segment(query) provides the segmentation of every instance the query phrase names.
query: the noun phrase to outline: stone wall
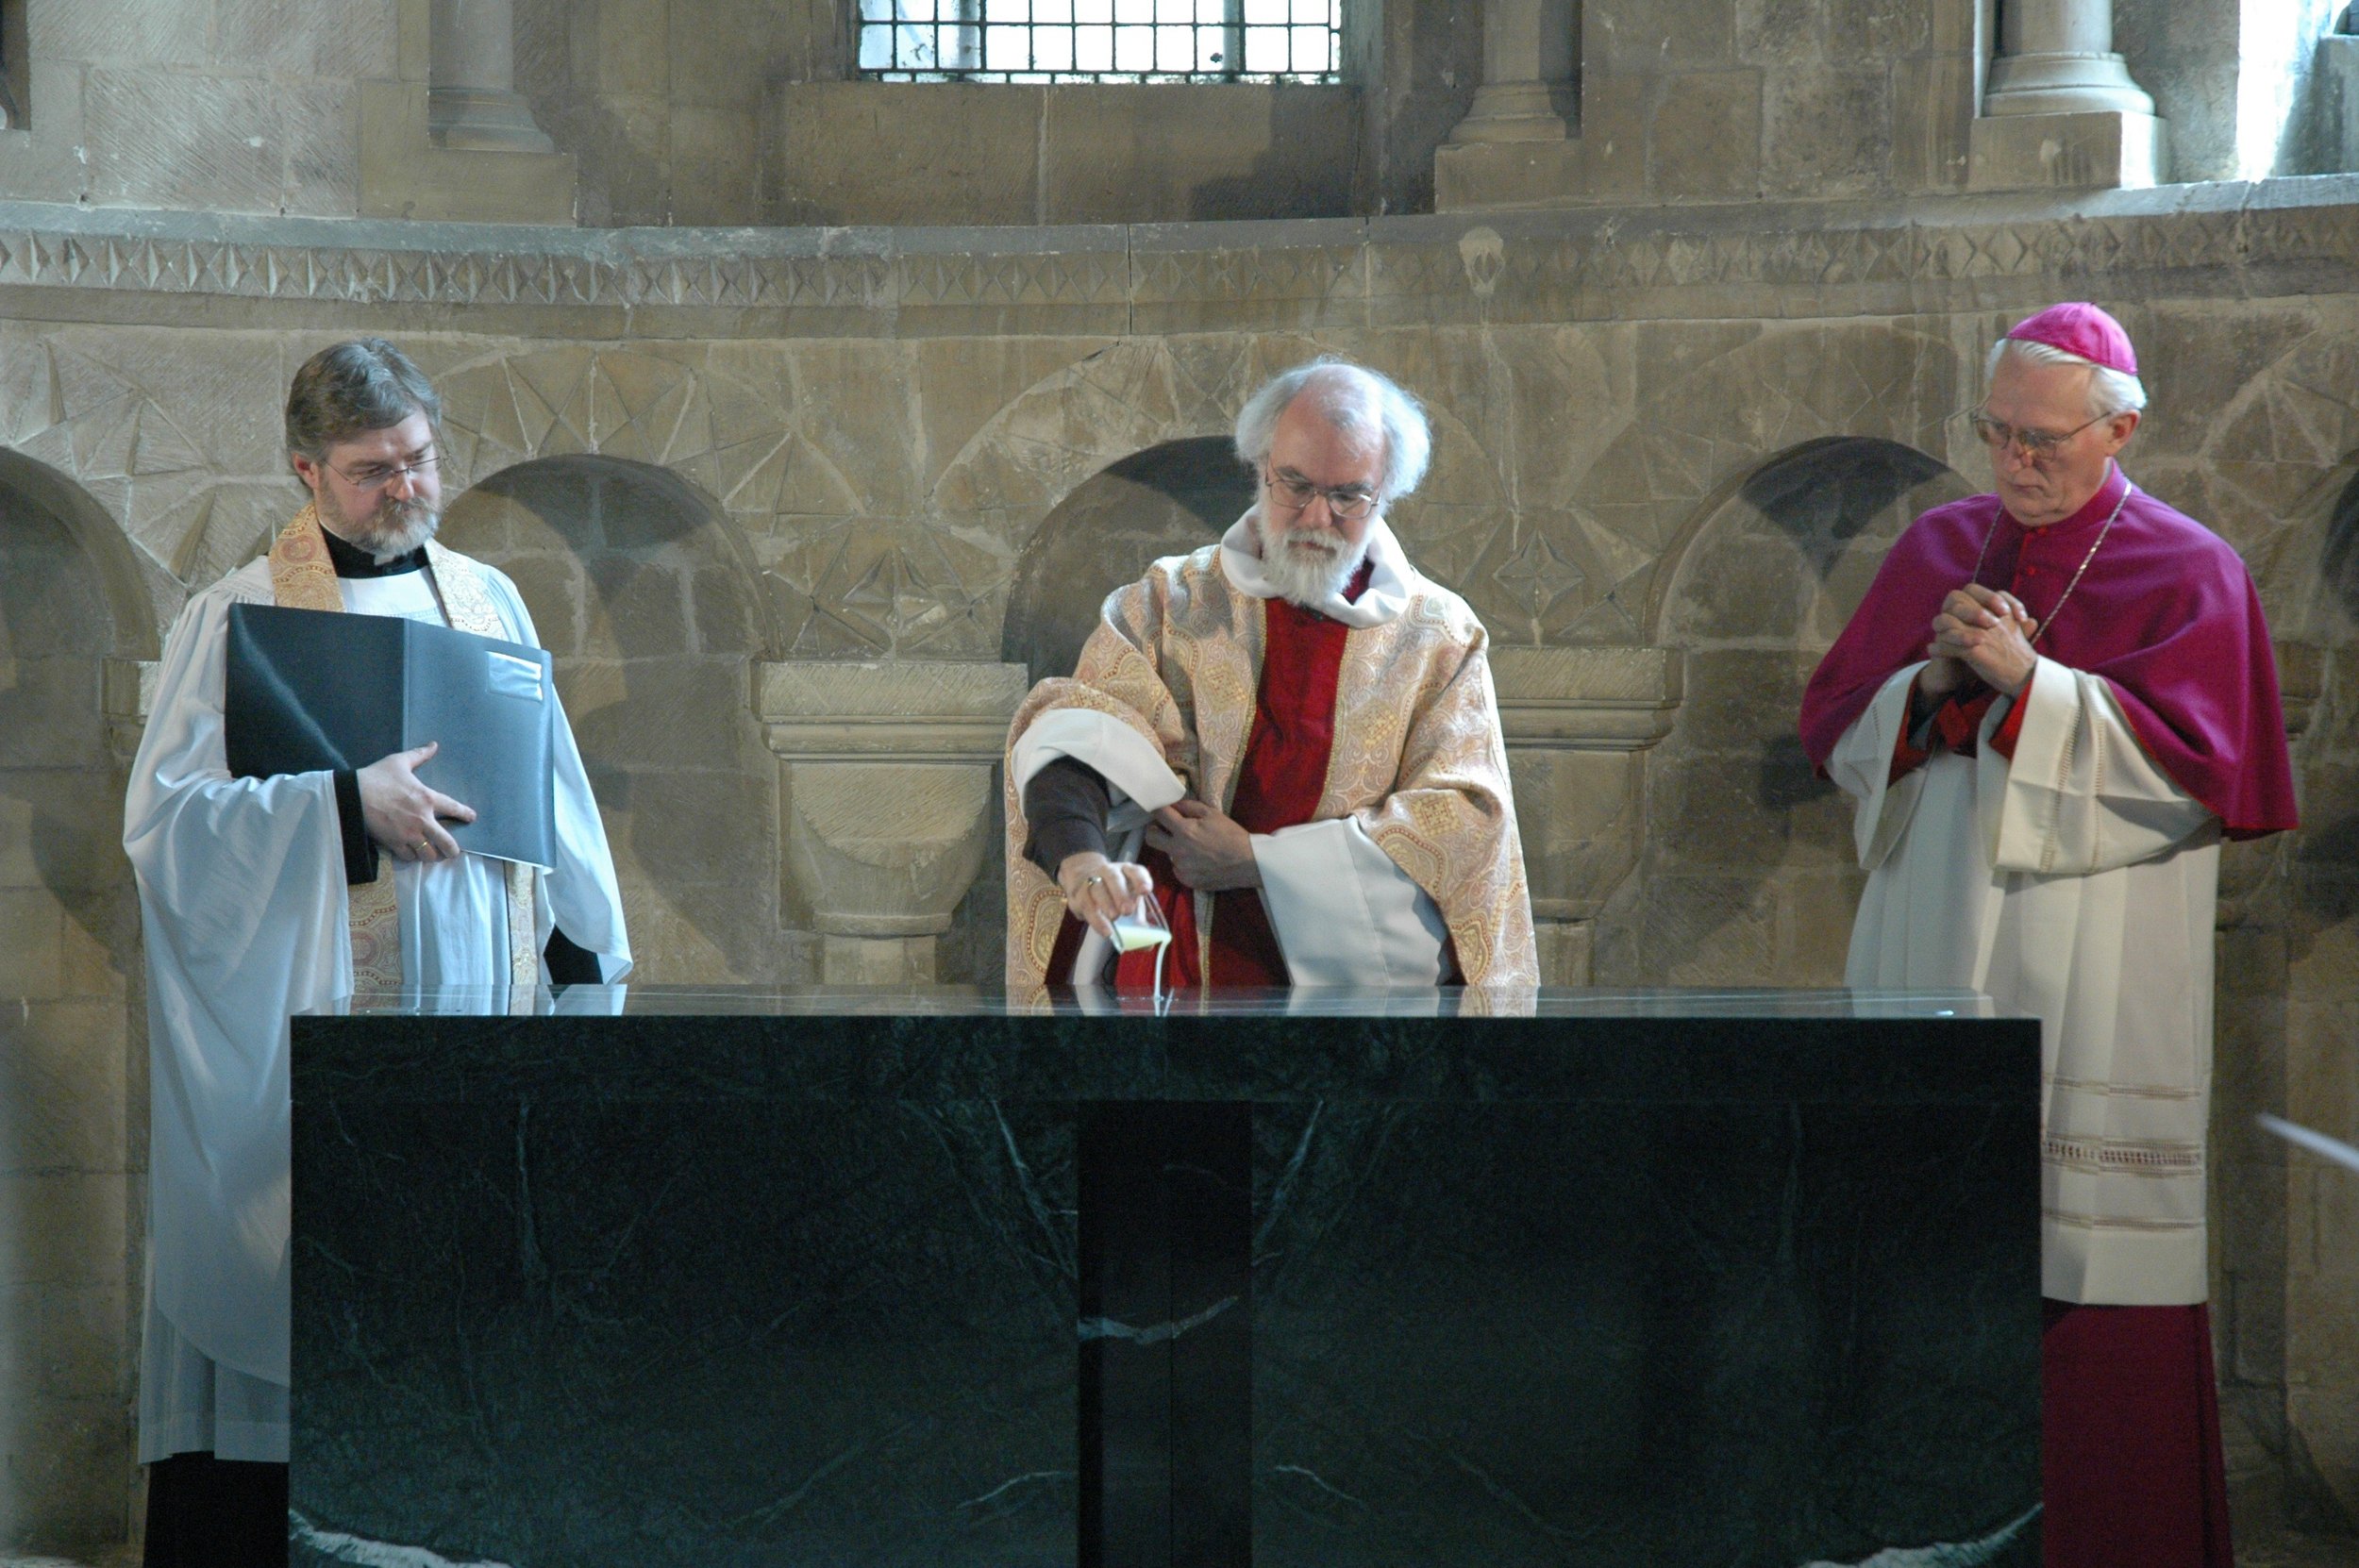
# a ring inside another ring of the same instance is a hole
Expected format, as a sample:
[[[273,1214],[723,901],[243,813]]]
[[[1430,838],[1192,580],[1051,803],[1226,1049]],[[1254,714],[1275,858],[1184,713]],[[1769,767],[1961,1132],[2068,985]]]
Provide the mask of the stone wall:
[[[70,481],[14,453],[0,454],[0,1550],[26,1542],[119,1539],[126,1523],[146,1124],[143,989],[136,902],[121,845],[124,776],[111,752],[104,692],[107,657],[122,650],[102,570],[104,537],[87,549],[83,529],[109,525],[76,503]],[[129,647],[153,651],[144,626],[132,630]]]
[[[2337,167],[2314,77],[2318,37],[2330,30],[2345,7],[2329,0],[2115,0],[2116,43],[2135,77],[2154,97],[2157,111],[2168,124],[2170,178],[2188,181],[2333,172]]]
[[[2353,486],[2359,449],[2359,179],[2089,196],[2066,219],[2035,197],[1157,227],[862,231],[586,231],[212,218],[0,205],[0,443],[40,504],[8,503],[0,585],[39,580],[76,611],[67,673],[9,689],[59,692],[61,759],[1,757],[0,842],[100,845],[58,865],[0,854],[17,1009],[5,1060],[49,1063],[11,1163],[0,1234],[24,1234],[68,1191],[111,1214],[8,1309],[125,1331],[137,1170],[138,966],[104,846],[121,783],[99,747],[182,596],[248,557],[300,499],[277,455],[277,406],[294,363],[332,337],[382,330],[419,356],[446,395],[451,539],[510,567],[547,638],[616,842],[644,980],[782,982],[832,974],[997,974],[997,863],[986,760],[1025,667],[1116,562],[1079,543],[1091,520],[1119,509],[1145,542],[1211,529],[1225,508],[1216,443],[1261,376],[1320,349],[1357,356],[1399,376],[1436,415],[1433,476],[1395,520],[1420,564],[1467,595],[1492,627],[1551,977],[1629,983],[1833,983],[1857,888],[1842,802],[1811,777],[1791,729],[1798,685],[1910,512],[1986,480],[1965,423],[1989,342],[2029,307],[2093,292],[2119,310],[2141,345],[2156,403],[2129,465],[2141,484],[2213,525],[2253,562],[2284,649],[2310,826],[2231,857],[2223,911],[2216,1291],[2231,1398],[2312,1518],[2359,1512],[2352,1184],[2250,1131],[2258,1109],[2348,1131],[2359,1102],[2359,754],[2352,749]],[[844,802],[911,778],[960,812],[957,844],[862,842]],[[126,1422],[111,1420],[69,1484],[16,1480],[18,1519],[75,1522],[90,1475],[125,1474]],[[84,1336],[46,1398],[120,1412],[125,1341]],[[878,913],[898,889],[945,902],[939,917]]]
[[[581,158],[580,221],[591,224],[1000,224],[1113,223],[1331,215],[1430,207],[1432,151],[1463,114],[1481,75],[1481,10],[1473,0],[1392,0],[1347,9],[1350,87],[915,85],[858,81],[849,6],[805,0],[735,0],[722,6],[664,0],[517,0],[517,84],[560,146]]]
[[[24,199],[203,211],[441,217],[611,225],[1144,223],[1419,211],[1435,202],[1435,159],[1482,81],[1483,8],[1478,0],[1374,0],[1347,7],[1347,86],[921,86],[857,81],[849,8],[833,0],[514,0],[515,83],[558,151],[545,158],[438,150],[424,130],[431,0],[76,0],[0,8],[25,26],[8,69],[15,111],[0,133],[0,192]],[[1580,8],[1575,136],[1521,174],[1444,176],[1443,206],[1724,202],[1955,192],[1966,187],[1968,142],[1994,40],[1987,0],[1589,0]],[[2311,80],[2315,41],[2338,8],[2328,0],[2118,0],[2117,42],[2167,121],[2179,178],[2301,173],[2329,167]]]
[[[151,208],[349,215],[360,209],[359,83],[394,75],[394,0],[226,0],[218,6],[169,0],[75,0],[25,7],[22,122],[0,133],[0,191],[23,199]]]

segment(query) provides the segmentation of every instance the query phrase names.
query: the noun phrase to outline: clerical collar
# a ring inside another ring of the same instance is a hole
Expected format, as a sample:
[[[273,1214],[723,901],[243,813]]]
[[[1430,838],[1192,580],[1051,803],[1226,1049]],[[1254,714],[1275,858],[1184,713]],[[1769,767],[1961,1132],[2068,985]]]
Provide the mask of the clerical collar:
[[[321,528],[336,575],[341,578],[367,578],[395,575],[419,571],[428,564],[424,545],[382,562],[377,561],[371,552],[341,538],[323,525]]]

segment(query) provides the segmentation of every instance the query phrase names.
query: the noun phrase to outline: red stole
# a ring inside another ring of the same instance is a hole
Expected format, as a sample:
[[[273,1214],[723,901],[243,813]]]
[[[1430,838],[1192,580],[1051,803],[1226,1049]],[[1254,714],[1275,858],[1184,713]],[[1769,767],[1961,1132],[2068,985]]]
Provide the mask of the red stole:
[[[1333,738],[1335,700],[1349,627],[1282,598],[1264,600],[1264,648],[1255,712],[1228,814],[1249,833],[1265,834],[1311,821],[1324,792]],[[1154,879],[1157,900],[1175,935],[1163,959],[1164,987],[1286,987],[1291,978],[1259,892],[1246,889],[1213,894],[1210,938],[1196,929],[1193,898],[1181,888],[1166,855],[1150,848],[1140,859]],[[1146,993],[1152,985],[1156,954],[1145,949],[1117,959],[1115,980],[1117,993]],[[1369,583],[1372,569],[1364,561],[1345,593],[1355,602]]]

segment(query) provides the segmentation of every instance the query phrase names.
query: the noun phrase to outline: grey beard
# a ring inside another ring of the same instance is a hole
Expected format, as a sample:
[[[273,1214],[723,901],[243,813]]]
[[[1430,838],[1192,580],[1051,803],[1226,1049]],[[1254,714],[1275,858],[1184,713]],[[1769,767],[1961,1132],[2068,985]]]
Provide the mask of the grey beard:
[[[401,557],[416,550],[434,536],[441,521],[436,510],[407,501],[370,518],[365,525],[354,525],[348,541],[381,560]]]
[[[1294,550],[1285,534],[1280,531],[1275,538],[1263,538],[1263,574],[1281,598],[1305,608],[1314,608],[1326,599],[1341,595],[1367,555],[1367,542],[1364,537],[1357,550],[1313,554]]]

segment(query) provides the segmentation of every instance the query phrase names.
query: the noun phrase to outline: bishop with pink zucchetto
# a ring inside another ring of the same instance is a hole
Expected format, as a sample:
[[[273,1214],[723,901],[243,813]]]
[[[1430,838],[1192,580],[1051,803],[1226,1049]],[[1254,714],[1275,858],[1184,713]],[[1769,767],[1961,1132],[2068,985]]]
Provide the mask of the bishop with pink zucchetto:
[[[2118,463],[2148,402],[2128,333],[2094,304],[2055,305],[2016,325],[1993,347],[1974,427],[1989,452],[1997,490],[1924,513],[1900,538],[1805,692],[1800,729],[1815,764],[1856,799],[1855,842],[1867,876],[1846,973],[1853,987],[1961,987],[1987,993],[2001,1011],[2041,1019],[2046,1560],[2051,1568],[2133,1562],[2151,1568],[2210,1568],[2232,1561],[2207,1310],[2205,1142],[2213,1045],[2214,914],[2221,842],[2296,826],[2288,755],[2268,631],[2245,565],[2219,537],[2135,486]]]

